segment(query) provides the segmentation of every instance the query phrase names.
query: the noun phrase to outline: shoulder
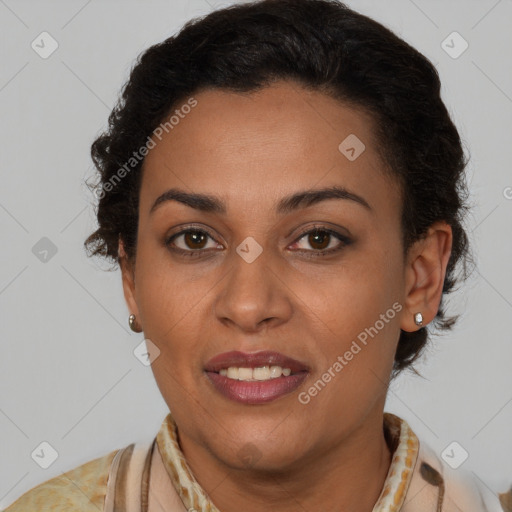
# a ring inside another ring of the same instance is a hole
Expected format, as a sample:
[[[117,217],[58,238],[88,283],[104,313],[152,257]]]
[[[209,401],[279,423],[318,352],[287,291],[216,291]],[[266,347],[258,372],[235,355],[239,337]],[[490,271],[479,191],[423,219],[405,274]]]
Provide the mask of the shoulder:
[[[458,512],[462,510],[466,512],[503,512],[498,499],[475,474],[462,468],[454,469],[441,459],[431,447],[424,442],[420,440],[418,455],[411,480],[402,511],[407,512],[417,512],[442,510],[442,512]]]
[[[50,479],[30,489],[4,510],[4,512],[21,512],[41,510],[50,510],[57,512],[80,510],[85,512],[103,510],[105,496],[107,485],[109,470],[114,457],[119,450],[119,448],[105,455],[90,461],[60,475]]]

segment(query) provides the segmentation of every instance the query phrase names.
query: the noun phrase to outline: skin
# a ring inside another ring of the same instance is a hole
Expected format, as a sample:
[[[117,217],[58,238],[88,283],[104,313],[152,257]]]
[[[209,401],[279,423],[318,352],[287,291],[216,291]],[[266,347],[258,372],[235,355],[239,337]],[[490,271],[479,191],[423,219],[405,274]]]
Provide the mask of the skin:
[[[180,445],[196,478],[222,512],[255,511],[338,510],[371,511],[380,494],[391,462],[391,455],[383,434],[383,408],[400,330],[415,331],[414,314],[422,311],[424,326],[433,320],[439,306],[453,236],[449,224],[434,223],[425,239],[415,244],[403,259],[400,226],[401,199],[397,185],[383,174],[384,165],[374,141],[372,119],[361,111],[292,82],[282,81],[255,93],[245,94],[206,89],[194,95],[199,104],[155,145],[145,159],[141,188],[136,262],[129,261],[120,242],[120,261],[126,302],[144,333],[162,351],[152,365],[156,382],[177,423]],[[276,350],[310,365],[310,373],[299,389],[268,404],[250,405],[233,402],[216,391],[202,369],[213,355],[232,350],[250,352]],[[299,403],[298,394],[310,388],[362,332],[397,302],[403,307],[308,404]],[[273,208],[281,198],[295,192],[332,185],[343,186],[366,199],[372,211],[351,200],[330,199],[280,216]],[[163,202],[151,215],[149,210],[158,196],[171,187],[218,196],[226,203],[227,214],[205,213],[174,201]],[[204,251],[201,257],[187,257],[171,252],[164,241],[190,223],[213,236],[194,241],[181,236],[173,242],[184,251]],[[337,148],[349,134],[356,134],[367,148],[355,161],[349,161]],[[334,237],[323,242],[305,234],[316,223],[351,237],[352,243],[345,246]],[[264,250],[256,260],[248,264],[235,250],[250,235]],[[342,246],[332,255],[310,257],[315,251]],[[240,457],[248,451],[254,455],[249,463]]]

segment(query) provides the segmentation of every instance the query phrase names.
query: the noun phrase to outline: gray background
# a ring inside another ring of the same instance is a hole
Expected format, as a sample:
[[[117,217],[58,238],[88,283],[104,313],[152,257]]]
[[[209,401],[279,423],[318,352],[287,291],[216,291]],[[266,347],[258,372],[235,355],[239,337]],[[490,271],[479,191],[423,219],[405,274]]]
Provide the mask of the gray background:
[[[129,331],[119,272],[105,272],[106,264],[86,258],[81,243],[95,227],[91,196],[83,181],[93,173],[89,152],[91,142],[106,125],[108,115],[136,56],[150,45],[165,39],[191,18],[228,3],[210,0],[172,1],[30,1],[0,0],[1,65],[0,70],[1,159],[0,218],[2,242],[0,256],[0,300],[2,356],[0,360],[0,428],[1,436],[0,509],[6,506],[34,485],[134,441],[153,438],[168,411],[150,371],[134,357],[133,350],[144,338]],[[449,313],[463,314],[454,332],[439,336],[418,367],[425,379],[406,374],[392,385],[386,409],[405,418],[418,435],[440,454],[455,440],[470,454],[461,468],[474,472],[490,490],[502,492],[512,483],[512,339],[510,328],[512,301],[512,236],[512,175],[511,171],[512,75],[510,63],[512,6],[510,0],[448,1],[405,0],[383,1],[352,0],[347,4],[387,25],[431,59],[440,72],[444,98],[471,155],[468,172],[474,208],[467,225],[477,260],[477,270],[461,290],[451,296]],[[30,46],[43,30],[49,32],[60,46],[49,58],[43,59]],[[30,454],[45,440],[58,451],[58,458],[45,470],[35,463]],[[470,44],[458,58],[453,58],[442,48],[442,41],[455,30]],[[45,254],[43,236],[51,240],[58,252]]]

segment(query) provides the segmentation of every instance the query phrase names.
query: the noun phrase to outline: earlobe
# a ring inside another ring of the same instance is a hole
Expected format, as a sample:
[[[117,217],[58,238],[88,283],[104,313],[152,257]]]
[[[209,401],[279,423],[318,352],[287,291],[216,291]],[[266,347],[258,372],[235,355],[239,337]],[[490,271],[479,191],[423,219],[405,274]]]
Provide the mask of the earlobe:
[[[406,294],[404,314],[401,324],[401,329],[407,332],[413,332],[425,326],[433,320],[437,313],[441,299],[447,267],[452,247],[452,229],[446,222],[440,221],[435,223],[430,227],[426,236],[420,240],[410,249],[406,271]],[[422,323],[418,322],[419,317],[418,313],[421,313]]]

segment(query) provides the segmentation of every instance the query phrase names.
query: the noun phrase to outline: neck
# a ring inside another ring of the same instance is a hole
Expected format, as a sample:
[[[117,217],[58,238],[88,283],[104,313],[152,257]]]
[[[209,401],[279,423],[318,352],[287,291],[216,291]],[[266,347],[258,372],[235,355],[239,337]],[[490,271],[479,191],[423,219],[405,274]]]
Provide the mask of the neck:
[[[268,511],[269,505],[276,512],[296,512],[297,509],[330,511],[349,510],[356,512],[371,512],[382,490],[391,462],[392,455],[385,438],[383,428],[383,412],[379,411],[366,419],[361,426],[327,450],[305,455],[301,459],[294,461],[294,466],[278,472],[253,469],[236,469],[223,463],[205,448],[180,433],[179,438],[180,445],[195,478],[221,512],[259,512]]]

